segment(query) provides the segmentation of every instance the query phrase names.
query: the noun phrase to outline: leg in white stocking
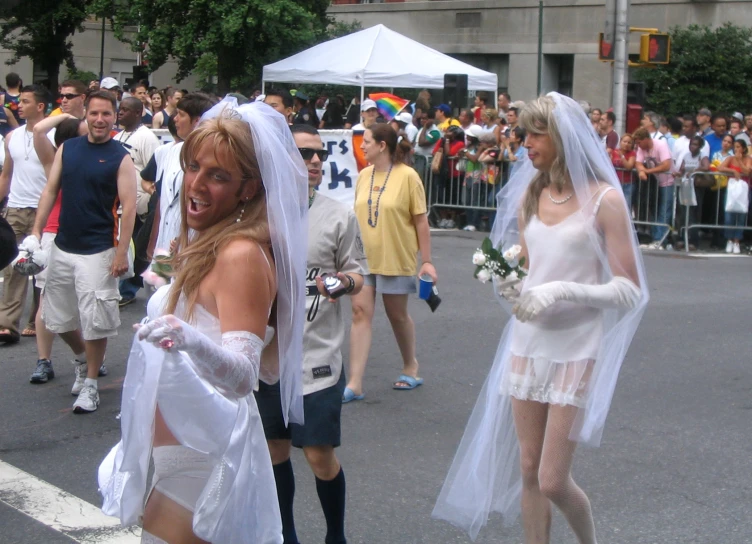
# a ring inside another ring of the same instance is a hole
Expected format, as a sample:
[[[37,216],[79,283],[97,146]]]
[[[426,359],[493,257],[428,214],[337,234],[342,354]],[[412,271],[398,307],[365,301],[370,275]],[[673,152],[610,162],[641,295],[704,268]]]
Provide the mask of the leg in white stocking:
[[[142,530],[141,544],[168,544],[167,542],[151,534],[144,530]]]
[[[539,481],[539,472],[547,419],[548,405],[533,401],[524,401],[512,398],[512,402],[515,426],[520,446],[522,479],[523,483],[522,498],[522,518],[526,544],[550,544],[551,513],[550,501],[541,492]]]
[[[571,470],[576,443],[568,439],[578,408],[571,406],[559,406],[551,405],[549,409],[540,465],[539,479],[540,491],[561,510],[575,534],[580,544],[596,544],[595,531],[590,502],[583,490],[577,486],[571,475]]]

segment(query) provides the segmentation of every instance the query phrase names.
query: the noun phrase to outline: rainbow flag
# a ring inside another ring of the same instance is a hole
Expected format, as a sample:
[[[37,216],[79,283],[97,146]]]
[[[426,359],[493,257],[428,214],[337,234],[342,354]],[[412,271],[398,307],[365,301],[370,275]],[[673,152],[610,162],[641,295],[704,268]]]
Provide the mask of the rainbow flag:
[[[410,101],[399,97],[389,93],[374,93],[369,94],[369,98],[375,101],[378,109],[381,114],[387,121],[391,121],[398,113],[408,105]]]

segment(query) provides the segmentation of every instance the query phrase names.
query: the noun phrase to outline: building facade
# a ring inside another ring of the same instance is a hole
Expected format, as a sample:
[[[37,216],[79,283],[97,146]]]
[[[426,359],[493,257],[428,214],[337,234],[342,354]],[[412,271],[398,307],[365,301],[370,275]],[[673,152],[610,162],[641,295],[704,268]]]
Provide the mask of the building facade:
[[[528,100],[536,96],[538,79],[539,0],[334,0],[329,13],[339,20],[348,22],[357,20],[366,28],[379,23],[435,49],[498,75],[500,90],[508,91],[514,100]],[[598,34],[605,29],[605,0],[543,0],[543,15],[541,83],[541,92],[558,91],[601,108],[610,106],[612,75],[611,65],[598,60]],[[737,0],[632,0],[629,15],[629,26],[654,28],[667,32],[671,27],[694,24],[719,26],[728,21],[740,26],[752,26],[752,2]],[[632,33],[630,42],[629,53],[638,53],[639,35]]]

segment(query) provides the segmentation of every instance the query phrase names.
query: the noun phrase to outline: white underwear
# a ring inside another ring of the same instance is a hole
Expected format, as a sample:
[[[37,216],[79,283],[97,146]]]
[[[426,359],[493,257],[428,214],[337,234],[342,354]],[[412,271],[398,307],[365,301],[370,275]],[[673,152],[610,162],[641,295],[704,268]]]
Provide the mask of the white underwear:
[[[152,483],[152,489],[156,489],[171,500],[190,511],[194,513],[196,503],[206,485],[216,462],[209,456],[183,446],[162,446],[153,448],[152,455],[155,468]]]

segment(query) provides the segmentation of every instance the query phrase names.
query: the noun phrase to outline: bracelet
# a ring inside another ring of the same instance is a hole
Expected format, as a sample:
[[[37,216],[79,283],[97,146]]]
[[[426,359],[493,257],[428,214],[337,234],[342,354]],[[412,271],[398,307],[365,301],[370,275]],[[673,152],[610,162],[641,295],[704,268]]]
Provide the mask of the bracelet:
[[[350,293],[354,290],[355,286],[355,282],[353,278],[349,275],[346,274],[345,277],[348,279],[349,283],[348,287],[346,288],[345,293],[349,294]]]

